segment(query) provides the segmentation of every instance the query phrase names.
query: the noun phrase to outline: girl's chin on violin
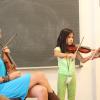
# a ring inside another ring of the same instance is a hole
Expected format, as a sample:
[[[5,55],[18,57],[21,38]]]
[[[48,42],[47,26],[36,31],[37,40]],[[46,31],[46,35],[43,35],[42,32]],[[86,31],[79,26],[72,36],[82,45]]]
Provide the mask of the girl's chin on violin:
[[[74,42],[69,42],[68,45],[72,45],[73,43]]]

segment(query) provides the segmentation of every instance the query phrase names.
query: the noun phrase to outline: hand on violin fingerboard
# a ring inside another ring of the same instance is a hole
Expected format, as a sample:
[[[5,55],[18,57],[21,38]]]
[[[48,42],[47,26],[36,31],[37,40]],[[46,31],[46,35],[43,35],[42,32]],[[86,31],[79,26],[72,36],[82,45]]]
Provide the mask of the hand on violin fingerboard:
[[[94,57],[93,55],[92,60],[97,59],[95,58],[100,58],[100,48],[94,51]]]
[[[10,50],[7,46],[3,48],[3,52],[10,53]]]

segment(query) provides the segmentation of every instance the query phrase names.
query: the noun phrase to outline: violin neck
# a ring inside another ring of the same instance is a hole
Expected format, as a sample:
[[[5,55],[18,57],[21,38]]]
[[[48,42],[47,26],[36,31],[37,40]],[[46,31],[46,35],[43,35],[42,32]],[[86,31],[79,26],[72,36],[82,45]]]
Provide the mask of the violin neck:
[[[16,67],[16,65],[10,54],[11,53],[5,53],[12,65],[13,63]]]

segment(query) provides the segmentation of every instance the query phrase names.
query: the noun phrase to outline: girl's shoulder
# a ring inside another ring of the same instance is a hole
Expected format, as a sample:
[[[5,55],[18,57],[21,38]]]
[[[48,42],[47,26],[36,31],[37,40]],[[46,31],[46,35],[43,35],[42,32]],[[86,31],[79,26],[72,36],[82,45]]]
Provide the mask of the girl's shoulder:
[[[55,47],[54,50],[57,51],[61,51],[61,48],[59,47]]]

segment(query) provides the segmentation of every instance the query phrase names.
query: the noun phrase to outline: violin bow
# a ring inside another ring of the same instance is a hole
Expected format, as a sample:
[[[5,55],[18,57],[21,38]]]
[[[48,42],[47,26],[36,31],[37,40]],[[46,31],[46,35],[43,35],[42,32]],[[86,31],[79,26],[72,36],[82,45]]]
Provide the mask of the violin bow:
[[[16,32],[5,44],[6,45],[2,46],[2,49],[8,45],[15,37],[17,34]]]
[[[2,43],[3,44],[0,40],[0,44],[2,47],[1,52],[5,46],[6,47],[13,39],[14,39],[17,34],[16,32],[5,44],[3,47]],[[16,66],[16,64],[10,55],[9,57],[13,62],[15,64]]]
[[[84,39],[84,37],[83,37],[76,50],[74,54],[78,54],[77,53]],[[72,60],[73,62],[73,59]]]
[[[84,39],[84,37],[83,37],[80,43],[77,48],[77,51],[76,49],[75,53],[76,55]]]

